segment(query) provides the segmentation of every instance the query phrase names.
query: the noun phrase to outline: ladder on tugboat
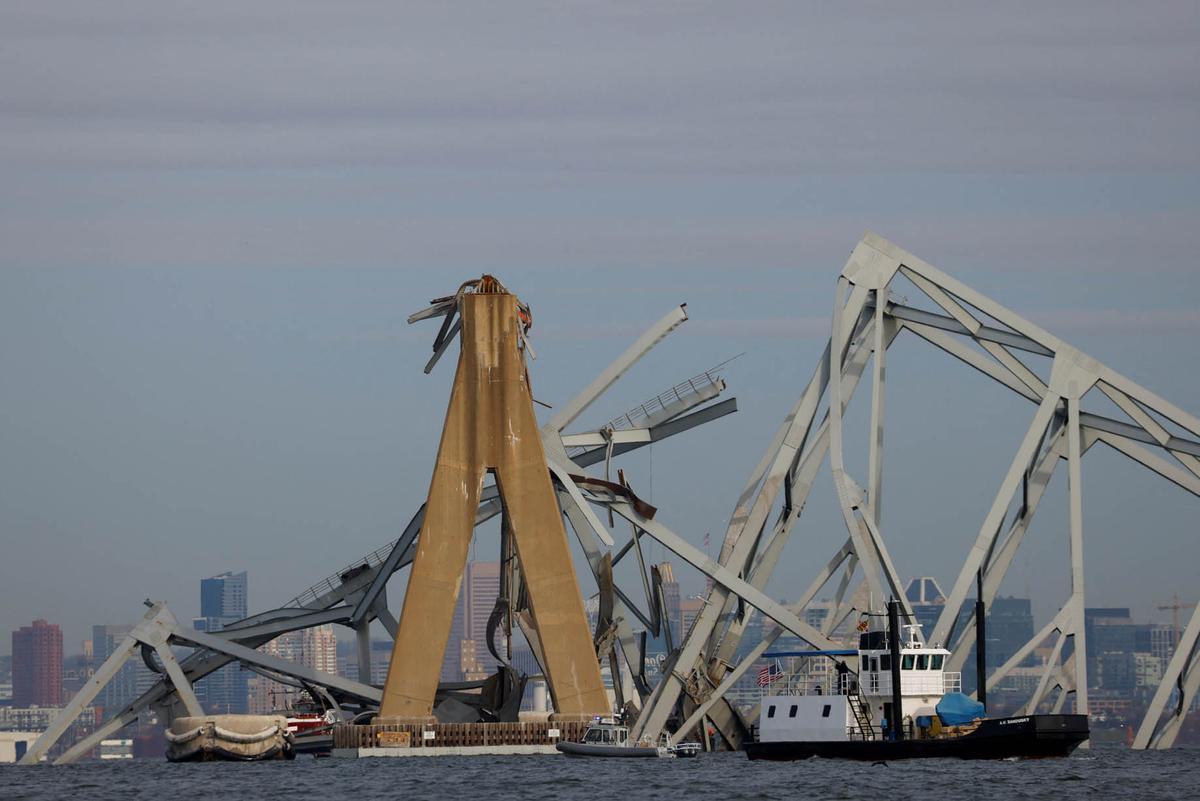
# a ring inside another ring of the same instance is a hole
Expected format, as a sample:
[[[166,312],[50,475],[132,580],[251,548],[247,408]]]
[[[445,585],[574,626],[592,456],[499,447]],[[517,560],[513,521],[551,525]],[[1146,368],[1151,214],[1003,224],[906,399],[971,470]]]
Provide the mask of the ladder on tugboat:
[[[874,740],[874,730],[871,724],[870,719],[863,707],[863,702],[856,688],[847,693],[847,698],[853,713],[855,717],[858,729],[863,740]]]

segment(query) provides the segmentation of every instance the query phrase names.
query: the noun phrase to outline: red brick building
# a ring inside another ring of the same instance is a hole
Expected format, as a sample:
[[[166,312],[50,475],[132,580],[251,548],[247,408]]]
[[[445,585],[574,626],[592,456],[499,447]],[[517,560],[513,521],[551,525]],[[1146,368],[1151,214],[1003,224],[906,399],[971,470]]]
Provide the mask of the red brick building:
[[[62,666],[63,649],[61,628],[57,625],[40,619],[12,633],[12,662],[13,706],[19,708],[35,706],[44,707],[58,707],[63,705]]]

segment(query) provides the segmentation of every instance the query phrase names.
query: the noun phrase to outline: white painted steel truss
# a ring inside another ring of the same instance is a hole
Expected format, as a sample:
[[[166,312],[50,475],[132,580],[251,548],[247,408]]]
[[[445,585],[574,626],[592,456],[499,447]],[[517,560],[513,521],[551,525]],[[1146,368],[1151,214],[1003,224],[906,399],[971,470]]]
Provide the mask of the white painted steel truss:
[[[666,526],[631,490],[609,480],[612,458],[735,412],[736,400],[714,401],[726,387],[711,373],[672,389],[599,430],[568,434],[565,429],[650,350],[688,318],[683,306],[673,309],[637,340],[542,428],[543,445],[562,508],[595,576],[608,631],[597,633],[598,656],[626,674],[613,682],[639,712],[632,734],[656,739],[679,711],[684,721],[672,736],[677,742],[706,720],[736,749],[749,731],[725,694],[782,633],[788,632],[819,648],[838,647],[829,636],[851,615],[893,596],[908,604],[885,542],[881,499],[887,349],[904,330],[933,345],[1034,404],[1036,409],[929,640],[952,643],[952,669],[960,668],[973,641],[973,619],[957,632],[953,625],[978,573],[983,573],[983,600],[990,604],[1009,569],[1057,464],[1066,461],[1069,481],[1070,595],[1052,621],[986,681],[990,688],[1051,636],[1054,654],[1026,708],[1062,708],[1070,695],[1077,710],[1086,711],[1081,457],[1100,442],[1200,497],[1200,421],[933,267],[870,233],[857,245],[838,280],[831,335],[811,379],[739,495],[717,559],[712,559]],[[180,628],[163,605],[155,605],[115,655],[27,755],[27,763],[45,754],[127,657],[141,647],[157,654],[164,675],[155,686],[58,759],[71,762],[152,707],[169,715],[198,707],[189,684],[235,661],[284,680],[300,680],[343,708],[366,709],[378,702],[379,688],[304,669],[252,650],[284,632],[329,622],[357,631],[360,675],[370,675],[369,624],[378,619],[393,637],[397,625],[385,598],[389,580],[411,562],[423,518],[422,506],[397,540],[306,591],[286,605],[207,636]],[[783,607],[764,592],[827,456],[848,536],[793,605]],[[712,580],[712,589],[683,641],[670,653],[657,686],[644,682],[644,643],[633,627],[660,628],[663,598],[641,548],[641,537],[651,537]],[[1200,610],[1193,614],[1135,742],[1136,747],[1169,748],[1200,685],[1200,669],[1191,657],[1200,633]],[[869,367],[872,385],[867,477],[861,485],[846,470],[844,412]],[[426,371],[445,353],[457,330],[454,303],[444,299],[409,320],[445,317]],[[612,578],[612,566],[633,551],[648,609],[642,610]],[[752,607],[780,625],[734,664]],[[803,611],[829,584],[836,608],[818,630],[804,621]],[[1081,411],[1080,402],[1090,391],[1104,394],[1125,414],[1121,419]],[[613,554],[613,538],[592,507],[629,521],[632,536]],[[928,301],[920,308],[892,296],[888,288],[901,275]],[[494,485],[482,492],[476,525],[502,514]],[[196,649],[173,665],[170,644]],[[587,468],[604,464],[604,480],[588,476]]]
[[[717,580],[664,679],[642,711],[636,730],[656,737],[681,702],[687,720],[674,736],[677,741],[706,719],[736,748],[747,734],[745,723],[723,696],[780,633],[779,628],[737,664],[732,663],[747,621],[747,601],[777,621],[775,612],[758,605],[742,586],[721,580],[721,568],[761,593],[804,506],[816,475],[827,455],[848,537],[793,608],[798,614],[833,580],[835,608],[817,636],[799,635],[817,647],[853,611],[866,611],[866,598],[907,600],[884,542],[881,501],[887,348],[905,330],[972,367],[1036,406],[1033,416],[928,640],[951,644],[951,669],[960,669],[973,643],[974,619],[955,632],[960,610],[981,572],[984,603],[990,605],[1011,565],[1056,466],[1065,461],[1069,487],[1070,593],[1048,626],[986,678],[989,689],[1052,636],[1052,655],[1026,708],[1030,713],[1043,704],[1060,711],[1071,696],[1075,711],[1087,712],[1081,459],[1091,447],[1100,442],[1200,497],[1200,420],[883,238],[869,232],[855,248],[837,282],[830,339],[809,384],[779,430],[737,501],[717,564],[700,569]],[[1200,631],[1200,609],[1189,622],[1135,741],[1135,747],[1169,748],[1200,686],[1200,670],[1192,656]],[[861,485],[846,471],[844,410],[870,364],[872,384],[867,476]],[[1118,418],[1082,411],[1081,402],[1089,392],[1103,395],[1122,412]],[[889,291],[901,277],[924,297],[914,306]]]

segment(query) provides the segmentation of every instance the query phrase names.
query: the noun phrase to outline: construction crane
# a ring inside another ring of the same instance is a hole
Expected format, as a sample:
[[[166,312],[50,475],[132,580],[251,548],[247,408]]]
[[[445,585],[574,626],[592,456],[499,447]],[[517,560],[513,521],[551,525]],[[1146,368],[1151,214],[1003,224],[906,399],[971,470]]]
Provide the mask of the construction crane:
[[[1170,604],[1156,606],[1158,611],[1172,611],[1172,623],[1174,635],[1174,640],[1173,647],[1178,645],[1180,641],[1182,632],[1180,621],[1180,610],[1195,607],[1196,603],[1181,603],[1178,594],[1174,594]]]

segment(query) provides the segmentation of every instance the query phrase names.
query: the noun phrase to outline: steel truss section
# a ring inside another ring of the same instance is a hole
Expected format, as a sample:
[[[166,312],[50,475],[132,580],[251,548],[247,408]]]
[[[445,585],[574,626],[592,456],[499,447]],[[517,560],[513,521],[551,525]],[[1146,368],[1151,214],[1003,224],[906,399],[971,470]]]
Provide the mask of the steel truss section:
[[[971,619],[957,632],[953,626],[976,578],[982,577],[983,601],[990,603],[1003,583],[1058,463],[1066,462],[1069,498],[1070,593],[1059,612],[1043,630],[986,679],[991,688],[1044,641],[1054,636],[1053,655],[1025,709],[1063,709],[1069,696],[1078,711],[1087,711],[1081,460],[1099,442],[1200,497],[1200,421],[949,276],[872,233],[855,247],[837,282],[830,337],[808,384],[775,435],[736,501],[717,560],[711,559],[665,525],[610,469],[613,458],[735,412],[736,400],[716,401],[725,384],[711,372],[679,386],[598,430],[568,434],[564,430],[645,355],[688,318],[682,305],[660,319],[539,430],[559,505],[582,547],[600,595],[606,630],[595,633],[599,659],[609,659],[620,698],[639,710],[632,734],[656,739],[679,710],[685,721],[671,736],[677,742],[706,720],[732,748],[740,746],[749,729],[725,695],[784,630],[819,648],[832,647],[832,635],[847,618],[897,596],[911,614],[888,550],[882,504],[887,350],[906,330],[1035,405],[1034,412],[928,640],[950,645],[952,666],[961,666],[973,640]],[[411,564],[425,511],[419,507],[399,539],[297,596],[287,607],[254,616],[208,636],[180,629],[159,604],[97,675],[102,684],[137,649],[154,651],[165,673],[152,689],[58,759],[73,760],[147,710],[197,709],[189,684],[234,661],[267,673],[307,682],[341,704],[362,709],[378,702],[378,688],[305,672],[252,651],[283,632],[331,622],[351,627],[358,634],[360,675],[369,675],[369,624],[378,619],[394,638],[397,624],[387,605],[386,588],[393,575]],[[644,643],[635,627],[653,630],[662,620],[662,592],[647,574],[639,541],[644,535],[653,538],[713,581],[711,592],[683,641],[671,652],[657,687],[645,683]],[[805,506],[817,473],[828,458],[847,537],[794,604],[786,608],[764,592]],[[1193,615],[1135,741],[1135,747],[1169,747],[1200,686],[1200,669],[1191,657],[1200,635],[1200,610]],[[866,478],[861,483],[846,469],[846,409],[865,375],[872,383]],[[410,317],[410,321],[443,317],[428,372],[461,330],[450,298]],[[100,689],[88,684],[25,759],[31,761],[44,754]],[[612,566],[635,551],[646,609],[612,579]],[[735,663],[752,608],[780,625]],[[804,622],[804,610],[827,586],[832,588],[833,610],[818,630]],[[480,494],[476,526],[503,513],[494,485]],[[1082,402],[1089,393],[1101,393],[1123,413],[1120,419],[1083,410]],[[612,555],[611,516],[629,521],[632,537]],[[892,294],[899,278],[921,293],[916,306]],[[169,643],[189,643],[196,651],[175,664]],[[525,629],[521,609],[513,609],[514,622]],[[586,473],[602,464],[603,481]]]
[[[906,330],[1037,406],[965,559],[939,619],[927,638],[952,648],[951,667],[961,667],[973,642],[973,620],[954,630],[967,594],[981,575],[985,604],[994,598],[1022,542],[1058,462],[1065,462],[1068,479],[1070,593],[1054,620],[986,680],[991,688],[1046,639],[1054,635],[1053,655],[1025,709],[1032,712],[1045,702],[1061,711],[1069,695],[1077,712],[1088,711],[1084,609],[1082,456],[1099,442],[1200,497],[1200,420],[881,237],[869,232],[853,251],[837,282],[830,338],[813,376],[736,501],[717,564],[700,568],[709,576],[732,572],[760,591],[765,587],[807,499],[815,474],[827,455],[849,539],[808,587],[796,609],[798,614],[835,577],[835,610],[819,634],[826,638],[851,613],[891,596],[907,602],[885,545],[881,499],[887,348]],[[742,721],[721,698],[770,643],[760,643],[738,665],[731,664],[745,628],[747,594],[718,580],[664,679],[638,719],[638,734],[657,737],[682,700],[686,720],[676,740],[707,718],[735,748],[747,732]],[[1168,747],[1200,686],[1200,670],[1191,656],[1200,634],[1200,610],[1193,615],[1135,742],[1136,747]],[[870,362],[872,383],[866,481],[860,485],[846,470],[844,412]],[[1106,396],[1124,415],[1119,419],[1082,410],[1088,393]],[[921,293],[920,303],[912,304],[892,292],[899,278]],[[1173,694],[1175,710],[1159,723]],[[798,634],[816,646],[819,638]]]
[[[422,503],[398,539],[299,594],[285,607],[254,615],[209,634],[180,627],[164,604],[155,604],[95,676],[70,703],[26,755],[23,763],[40,761],[58,741],[128,658],[149,647],[161,663],[163,676],[154,686],[56,759],[57,764],[74,761],[147,712],[157,711],[168,720],[181,708],[189,714],[203,714],[191,686],[221,667],[236,663],[261,674],[310,686],[329,700],[352,711],[379,706],[380,688],[319,672],[254,650],[281,634],[330,623],[347,626],[357,632],[359,676],[370,676],[369,626],[377,619],[393,638],[398,624],[387,605],[387,584],[396,574],[411,565],[425,510]],[[715,401],[726,389],[715,368],[666,392],[626,416],[623,428],[564,434],[566,428],[646,354],[688,318],[682,305],[666,313],[540,430],[560,506],[582,546],[601,592],[601,572],[612,536],[595,515],[576,481],[590,467],[604,462],[606,475],[612,458],[680,434],[737,411],[736,398]],[[636,708],[650,689],[639,683],[645,654],[632,628],[633,621],[647,622],[662,610],[640,611],[624,590],[608,582],[615,599],[612,608],[613,639],[632,682],[631,700]],[[503,513],[496,486],[482,488],[474,525],[480,525]],[[458,320],[441,328],[426,373],[440,360],[462,325]],[[410,322],[445,315],[449,324],[452,308],[444,302],[410,317]],[[190,655],[176,661],[171,645],[192,648]]]
[[[259,616],[241,629],[209,633],[201,632],[180,626],[164,603],[152,604],[141,620],[24,756],[22,763],[29,764],[39,761],[130,658],[145,658],[146,649],[152,650],[162,665],[163,678],[144,694],[58,758],[57,763],[71,762],[94,748],[99,742],[135,720],[143,713],[156,710],[170,720],[179,705],[187,715],[202,715],[203,711],[192,689],[194,682],[233,661],[311,683],[324,689],[338,702],[378,703],[379,689],[318,671],[254,650],[280,634],[334,622],[347,622],[350,612],[350,606],[307,613],[303,610],[283,610],[273,617]],[[197,649],[180,661],[174,654],[173,646]]]

